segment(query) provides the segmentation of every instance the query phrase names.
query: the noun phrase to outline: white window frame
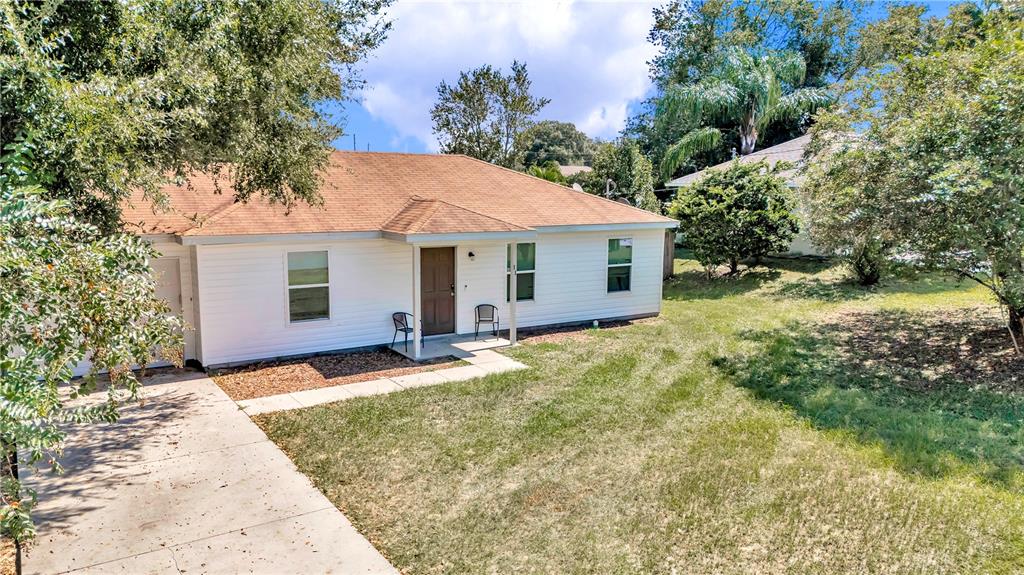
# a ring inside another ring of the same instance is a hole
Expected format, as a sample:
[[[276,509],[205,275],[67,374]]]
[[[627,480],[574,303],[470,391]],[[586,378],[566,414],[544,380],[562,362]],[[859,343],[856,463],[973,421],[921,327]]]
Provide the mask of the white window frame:
[[[331,278],[331,253],[330,249],[326,247],[316,248],[286,250],[283,258],[285,293],[284,303],[286,324],[290,326],[299,326],[322,322],[330,322],[333,317],[334,307],[332,304],[332,292],[330,284]],[[289,284],[288,270],[288,255],[295,253],[312,253],[315,252],[322,252],[326,253],[327,259],[327,283],[308,284],[293,286]],[[296,289],[318,288],[321,287],[326,287],[328,291],[328,313],[326,317],[300,320],[292,320],[291,316],[290,301],[290,296],[291,290]]]
[[[522,275],[534,274],[533,297],[528,299],[516,300],[517,302],[529,302],[536,301],[536,283],[537,261],[537,246],[536,242],[517,242],[517,245],[530,244],[534,245],[534,269],[525,271],[520,271],[517,264],[516,275],[517,273],[517,286],[518,284],[518,277]],[[510,280],[511,270],[510,271],[511,263],[511,244],[506,244],[506,303],[511,302],[511,297],[510,288],[511,284]]]
[[[629,270],[629,289],[612,291],[608,287],[608,270],[612,268],[623,267],[627,267],[632,268],[632,249],[634,246],[634,238],[630,236],[625,237],[609,237],[605,239],[604,245],[606,265],[605,284],[606,294],[610,295],[615,294],[624,293],[629,294],[632,290],[632,269]],[[621,264],[611,264],[609,261],[609,243],[613,240],[617,240],[621,241],[628,240],[630,243],[631,251],[630,262]]]

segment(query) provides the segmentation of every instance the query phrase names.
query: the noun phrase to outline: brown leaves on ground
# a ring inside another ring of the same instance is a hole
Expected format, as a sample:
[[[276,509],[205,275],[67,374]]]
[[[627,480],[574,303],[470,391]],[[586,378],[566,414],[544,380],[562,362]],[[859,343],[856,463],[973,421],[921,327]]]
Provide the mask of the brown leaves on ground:
[[[928,312],[895,310],[847,311],[830,316],[822,322],[822,328],[839,342],[838,351],[846,362],[857,363],[868,368],[882,368],[917,376],[902,382],[909,386],[926,389],[943,380],[955,380],[971,386],[979,386],[992,390],[1024,392],[1024,356],[1016,354],[1003,318],[995,307],[970,307],[966,308],[947,308]]]
[[[5,536],[0,538],[0,575],[14,575],[16,571],[15,568],[15,546],[13,540]]]
[[[316,356],[284,361],[258,363],[238,368],[219,370],[212,378],[233,400],[241,400],[372,380],[452,367],[460,363],[454,358],[448,357],[416,362],[388,349]]]

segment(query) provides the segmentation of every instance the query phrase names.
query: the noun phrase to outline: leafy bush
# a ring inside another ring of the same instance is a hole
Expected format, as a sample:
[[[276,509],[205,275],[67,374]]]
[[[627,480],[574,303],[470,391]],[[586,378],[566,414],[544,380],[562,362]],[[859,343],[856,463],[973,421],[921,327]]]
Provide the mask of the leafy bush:
[[[616,200],[625,200],[631,205],[656,213],[661,213],[661,205],[654,193],[653,165],[642,153],[637,143],[633,140],[624,138],[612,143],[605,143],[600,145],[594,159],[592,171],[578,173],[568,180],[570,184],[579,184],[586,192]]]
[[[0,161],[0,370],[0,451],[0,534],[20,542],[35,535],[30,513],[36,497],[18,481],[18,469],[46,461],[59,471],[58,457],[65,435],[63,424],[116,420],[120,402],[134,397],[139,384],[131,367],[151,363],[157,350],[165,358],[181,364],[181,321],[169,315],[168,304],[154,295],[155,282],[148,261],[158,255],[151,246],[135,235],[101,233],[99,228],[71,216],[71,202],[43,199],[45,178],[36,177],[27,166],[32,152],[24,146],[9,151]],[[95,373],[107,370],[110,382],[106,400],[81,406],[67,406],[68,395],[58,388],[72,379],[72,367],[89,358],[92,372],[72,385],[70,398],[95,390]]]
[[[996,9],[984,15],[983,39],[971,28],[945,50],[899,59],[851,83],[843,106],[820,115],[808,152],[811,158],[805,192],[813,205],[810,211],[811,231],[817,242],[847,249],[852,254],[864,241],[880,241],[883,248],[913,268],[943,272],[984,285],[1005,309],[1008,328],[1018,349],[1024,351],[1024,193],[1021,176],[1024,169],[1024,27],[1017,14]]]
[[[736,161],[727,170],[713,170],[698,182],[680,190],[670,208],[670,214],[681,222],[680,229],[695,257],[705,268],[710,279],[716,267],[724,263],[729,265],[731,275],[737,273],[739,262],[745,259],[762,257],[772,252],[784,251],[798,232],[793,196],[778,172],[790,166],[780,163],[771,169],[765,161],[745,164]]]

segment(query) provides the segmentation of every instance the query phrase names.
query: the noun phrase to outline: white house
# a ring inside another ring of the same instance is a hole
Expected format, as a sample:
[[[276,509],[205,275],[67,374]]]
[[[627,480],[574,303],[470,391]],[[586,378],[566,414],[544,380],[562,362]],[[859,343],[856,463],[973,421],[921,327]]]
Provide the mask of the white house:
[[[665,231],[677,225],[674,220],[463,156],[335,151],[323,178],[321,207],[297,206],[289,211],[262,201],[236,203],[226,181],[219,195],[210,176],[196,176],[186,185],[165,188],[174,211],[161,213],[137,196],[124,210],[124,225],[150,240],[161,255],[152,265],[159,275],[159,292],[187,321],[185,358],[212,367],[256,360],[390,343],[394,334],[392,312],[407,312],[422,320],[412,322],[417,335],[465,334],[474,332],[474,308],[479,304],[497,305],[503,328],[514,338],[517,327],[656,315],[660,312]],[[419,337],[412,337],[415,354],[420,355]],[[508,302],[508,289],[518,297]]]
[[[786,162],[792,164],[793,168],[781,172],[780,176],[785,178],[787,186],[794,190],[802,184],[799,169],[803,161],[804,150],[811,140],[808,134],[787,141],[737,158],[739,162],[745,164],[766,161],[770,167],[779,162]],[[727,169],[733,161],[729,161],[671,180],[664,185],[668,188],[677,189],[699,181],[710,171]],[[823,255],[811,242],[806,232],[802,231],[791,242],[787,253],[793,255]],[[798,215],[800,210],[798,206]]]

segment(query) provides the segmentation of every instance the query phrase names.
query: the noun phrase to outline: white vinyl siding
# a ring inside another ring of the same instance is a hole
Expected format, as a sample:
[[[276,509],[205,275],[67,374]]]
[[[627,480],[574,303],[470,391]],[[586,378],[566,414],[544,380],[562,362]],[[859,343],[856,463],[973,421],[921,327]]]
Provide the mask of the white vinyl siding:
[[[213,365],[355,347],[390,342],[393,334],[392,312],[412,312],[411,298],[412,250],[410,246],[384,240],[353,240],[328,243],[202,245],[199,264],[204,330],[202,339],[204,364]],[[331,319],[295,323],[289,322],[284,259],[288,251],[329,251],[330,295]]]
[[[517,302],[518,326],[523,327],[655,314],[660,312],[662,281],[662,262],[664,246],[664,229],[630,231],[628,236],[611,232],[582,232],[539,234],[536,241],[536,286],[533,300]],[[474,306],[485,303],[498,305],[502,328],[507,329],[508,309],[505,281],[506,248],[504,243],[496,245],[474,243],[460,246],[457,252],[458,264],[458,333],[472,333]],[[608,239],[632,237],[631,291],[607,293]],[[476,257],[471,262],[467,256],[470,250]]]
[[[412,312],[412,245],[381,239],[318,243],[206,245],[198,249],[197,266],[202,308],[202,357],[205,365],[217,365],[261,359],[390,343],[394,330],[391,318],[393,312]],[[607,293],[608,239],[625,236],[607,232],[582,232],[539,234],[536,240],[536,284],[534,300],[517,302],[518,322],[521,327],[653,314],[660,311],[663,229],[630,231],[633,242],[630,292]],[[497,305],[503,330],[509,326],[506,293],[507,241],[472,241],[456,246],[456,331],[461,334],[473,334],[475,305],[481,304]],[[291,323],[288,318],[285,257],[288,252],[327,250],[329,254],[330,320]]]

